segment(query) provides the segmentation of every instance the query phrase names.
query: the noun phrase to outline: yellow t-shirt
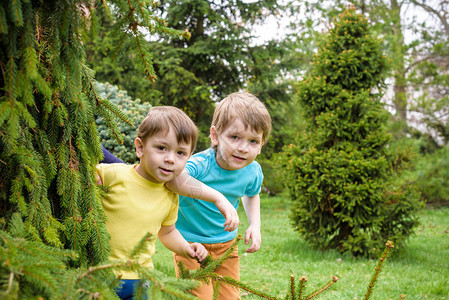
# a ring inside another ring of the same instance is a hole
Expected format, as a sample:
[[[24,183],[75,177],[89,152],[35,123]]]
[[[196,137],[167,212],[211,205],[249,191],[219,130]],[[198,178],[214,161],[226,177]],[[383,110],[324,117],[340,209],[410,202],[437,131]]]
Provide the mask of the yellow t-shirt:
[[[152,257],[155,252],[155,242],[161,225],[168,226],[175,224],[177,218],[178,206],[178,195],[168,190],[163,184],[153,183],[141,177],[135,170],[135,166],[123,164],[101,164],[97,165],[97,171],[102,180],[103,184],[108,186],[109,190],[106,196],[102,201],[105,212],[107,216],[106,226],[111,238],[110,260],[124,259],[128,259],[131,252],[140,241],[145,234],[149,232],[151,235],[151,240],[147,243],[148,249],[139,255],[139,263],[143,266],[153,268]],[[138,279],[138,274],[134,272],[121,271],[122,279]]]

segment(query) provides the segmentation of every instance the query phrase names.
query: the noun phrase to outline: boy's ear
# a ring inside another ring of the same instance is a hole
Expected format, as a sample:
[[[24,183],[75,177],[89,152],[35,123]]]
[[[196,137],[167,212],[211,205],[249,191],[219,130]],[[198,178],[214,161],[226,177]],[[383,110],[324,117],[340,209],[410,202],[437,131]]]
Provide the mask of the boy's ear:
[[[212,126],[210,129],[210,137],[212,144],[212,146],[217,146],[218,144],[218,134],[216,130],[215,126]]]
[[[143,141],[139,138],[137,137],[134,141],[135,148],[137,157],[140,159],[143,155]]]

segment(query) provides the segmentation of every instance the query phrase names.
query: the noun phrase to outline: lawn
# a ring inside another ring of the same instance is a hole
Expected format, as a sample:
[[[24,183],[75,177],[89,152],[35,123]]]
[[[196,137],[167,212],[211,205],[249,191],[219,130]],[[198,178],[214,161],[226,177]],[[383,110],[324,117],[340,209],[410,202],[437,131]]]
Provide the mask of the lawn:
[[[289,217],[289,203],[286,197],[271,197],[262,195],[261,202],[262,234],[262,247],[258,252],[248,255],[244,251],[247,247],[242,240],[239,245],[239,252],[241,256],[241,281],[270,295],[283,299],[287,292],[291,275],[298,279],[304,275],[308,280],[305,293],[307,294],[331,280],[333,274],[339,278],[338,282],[328,291],[316,299],[364,299],[366,290],[378,260],[356,258],[333,251],[322,252],[309,247],[305,242],[291,227]],[[426,208],[420,214],[421,225],[416,229],[416,234],[410,238],[405,248],[395,248],[393,254],[384,264],[371,299],[399,299],[401,294],[407,294],[406,299],[449,299],[449,208],[444,207],[438,209]],[[158,242],[154,259],[156,268],[170,272],[174,272],[171,253]],[[239,206],[239,212],[241,223],[239,231],[243,236],[248,224],[243,208]],[[255,296],[242,293],[242,299],[262,299]]]

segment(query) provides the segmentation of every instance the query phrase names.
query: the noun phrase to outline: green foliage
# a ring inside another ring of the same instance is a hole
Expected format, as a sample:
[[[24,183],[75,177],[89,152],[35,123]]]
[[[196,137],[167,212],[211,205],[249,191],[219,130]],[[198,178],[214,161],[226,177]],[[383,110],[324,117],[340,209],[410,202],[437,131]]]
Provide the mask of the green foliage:
[[[83,64],[84,52],[80,32],[87,21],[81,12],[81,4],[69,3],[57,4],[48,2],[36,4],[26,1],[3,1],[0,7],[6,12],[7,29],[0,37],[0,55],[2,70],[0,104],[1,108],[0,129],[0,171],[2,175],[0,180],[2,209],[0,217],[7,223],[13,214],[18,212],[30,234],[29,239],[59,248],[66,247],[77,252],[79,259],[73,264],[82,265],[101,262],[108,256],[107,234],[101,205],[97,198],[98,191],[94,179],[95,164],[101,156],[98,135],[95,124],[94,113],[102,115],[100,98],[92,86],[91,71]]]
[[[25,225],[18,214],[14,214],[9,225],[9,232],[0,231],[0,250],[2,261],[0,283],[0,299],[29,299],[32,294],[36,299],[40,297],[44,299],[81,299],[90,298],[119,299],[113,290],[118,282],[112,274],[112,270],[124,269],[138,271],[143,281],[152,281],[151,292],[148,299],[158,299],[174,295],[183,299],[194,299],[186,292],[194,286],[194,282],[187,280],[179,280],[173,276],[169,276],[156,270],[143,269],[138,263],[138,257],[141,250],[146,248],[148,236],[144,237],[136,247],[131,257],[125,261],[115,261],[88,267],[74,268],[67,269],[67,263],[76,260],[78,255],[73,251],[60,249],[37,242],[27,240],[28,233]],[[144,290],[141,283],[137,288],[137,295],[150,292]]]
[[[285,189],[285,184],[278,178],[281,178],[283,173],[282,169],[278,167],[281,163],[279,158],[280,154],[273,154],[270,160],[264,156],[266,155],[260,155],[257,159],[261,166],[263,171],[264,177],[262,188],[263,192],[269,195],[276,195],[282,193]],[[265,149],[261,150],[264,151]]]
[[[27,299],[41,296],[46,299],[61,298],[113,297],[111,276],[100,270],[109,257],[109,237],[105,224],[105,216],[100,199],[101,191],[95,183],[95,167],[102,155],[95,117],[102,117],[115,137],[121,137],[116,124],[116,118],[127,120],[126,115],[99,94],[91,71],[85,64],[85,38],[96,29],[96,7],[92,1],[25,1],[7,0],[0,3],[0,143],[0,232],[1,238],[0,273],[2,298]],[[149,77],[153,78],[152,61],[148,49],[140,45],[143,37],[142,26],[146,26],[150,33],[167,34],[172,37],[187,36],[186,32],[168,28],[162,19],[154,17],[151,1],[110,1],[122,16],[116,23],[113,29],[120,38],[119,46],[126,45],[136,50]],[[98,266],[93,273],[89,266]]]
[[[98,91],[103,98],[108,100],[118,107],[126,116],[130,122],[123,122],[118,125],[118,130],[120,133],[122,141],[118,141],[110,136],[108,127],[103,118],[98,118],[96,122],[102,145],[117,157],[128,163],[133,164],[139,162],[135,152],[134,140],[137,135],[137,131],[138,127],[148,113],[151,106],[149,103],[141,102],[140,99],[133,100],[128,96],[126,91],[122,91],[108,83],[97,83]]]
[[[311,244],[323,249],[333,248],[356,255],[377,255],[385,240],[394,240],[400,245],[410,235],[417,224],[415,213],[419,206],[416,193],[406,187],[394,185],[394,180],[410,159],[407,150],[389,148],[390,136],[386,131],[387,114],[379,100],[385,61],[381,48],[381,42],[370,34],[367,20],[349,8],[334,21],[333,27],[320,43],[318,51],[314,58],[311,71],[299,85],[297,96],[307,122],[306,130],[299,135],[295,144],[285,148],[283,163],[286,170],[285,178],[293,203],[291,217],[295,227]]]
[[[99,14],[101,21],[99,33],[88,45],[87,61],[95,71],[97,80],[117,85],[121,90],[126,90],[132,98],[139,98],[154,105],[160,104],[176,106],[186,112],[198,126],[201,133],[198,145],[198,151],[210,147],[209,130],[215,102],[236,91],[246,89],[256,95],[266,104],[273,117],[274,129],[269,143],[264,150],[268,158],[274,153],[280,151],[286,140],[291,141],[283,124],[294,119],[294,111],[282,109],[280,103],[288,103],[291,98],[290,88],[283,75],[288,70],[296,69],[303,64],[304,56],[296,57],[298,52],[291,51],[295,45],[271,42],[264,45],[254,45],[251,30],[251,25],[263,21],[268,14],[279,15],[285,7],[276,1],[266,0],[249,3],[238,1],[208,1],[204,0],[184,1],[162,1],[157,8],[158,16],[163,16],[169,26],[181,30],[187,28],[191,34],[191,39],[181,40],[159,36],[153,36],[146,46],[151,49],[154,60],[154,70],[158,80],[153,82],[141,80],[142,66],[135,58],[135,54],[125,48],[116,57],[113,50],[117,42],[117,36],[105,29],[115,26],[116,19],[108,17],[105,13]],[[113,9],[110,14],[116,15]]]
[[[420,194],[423,201],[430,204],[440,205],[449,203],[449,187],[446,182],[449,182],[449,148],[446,146],[432,153],[429,153],[418,156],[415,160],[414,166],[404,174],[404,181],[415,187]]]
[[[416,130],[411,132],[415,134],[408,138],[403,138],[394,142],[393,145],[400,145],[411,148],[414,154],[410,162],[411,167],[405,171],[399,179],[399,185],[410,185],[418,192],[422,201],[428,204],[437,205],[435,206],[449,204],[449,188],[447,184],[449,180],[448,165],[449,151],[447,145],[443,146],[437,144],[433,137],[428,134],[424,134]],[[398,124],[396,122],[392,124]]]

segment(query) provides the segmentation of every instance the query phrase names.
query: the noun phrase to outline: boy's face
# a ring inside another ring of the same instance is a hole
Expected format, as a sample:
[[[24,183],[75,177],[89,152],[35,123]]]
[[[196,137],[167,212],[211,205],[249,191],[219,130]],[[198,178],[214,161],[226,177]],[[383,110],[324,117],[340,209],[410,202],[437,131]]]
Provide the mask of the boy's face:
[[[248,165],[260,154],[263,143],[262,137],[264,133],[255,131],[250,128],[246,128],[242,121],[240,119],[236,119],[232,124],[225,129],[222,133],[218,134],[214,127],[211,127],[211,132],[210,134],[213,146],[216,146],[216,163],[222,168],[226,170],[235,170],[240,169]]]
[[[182,172],[190,155],[191,148],[191,144],[178,144],[175,132],[171,129],[167,134],[161,133],[146,138],[145,142],[138,138],[135,139],[136,153],[140,160],[140,164],[136,168],[137,173],[144,178],[155,183],[162,183],[172,180]]]

